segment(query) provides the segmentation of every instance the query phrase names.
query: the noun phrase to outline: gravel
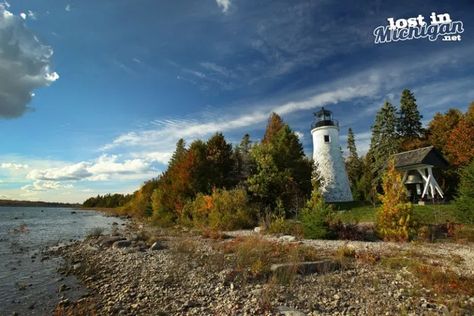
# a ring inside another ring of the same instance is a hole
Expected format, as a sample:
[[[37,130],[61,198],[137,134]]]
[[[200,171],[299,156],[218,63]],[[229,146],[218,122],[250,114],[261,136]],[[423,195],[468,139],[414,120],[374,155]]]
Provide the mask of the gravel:
[[[111,237],[90,238],[59,249],[56,253],[64,257],[67,264],[62,269],[62,273],[77,275],[89,292],[87,296],[77,302],[62,301],[60,308],[73,310],[86,306],[100,315],[342,315],[447,315],[453,312],[451,307],[440,303],[429,289],[422,288],[414,275],[406,269],[390,270],[378,265],[369,265],[356,261],[335,271],[325,273],[297,274],[290,284],[280,284],[264,278],[244,280],[235,277],[232,255],[220,253],[216,245],[230,241],[204,239],[197,236],[161,236],[149,244],[134,237],[135,227],[119,231],[119,236]],[[266,237],[280,242],[310,245],[325,255],[332,253],[340,246],[352,246],[357,251],[376,251],[382,254],[392,252],[415,251],[430,255],[444,264],[454,254],[462,258],[456,271],[470,276],[473,272],[474,262],[472,245],[440,244],[413,245],[376,242],[354,242],[310,240],[298,241]],[[474,297],[459,296],[457,305],[474,306]],[[226,232],[230,236],[239,236],[257,234],[253,231]],[[111,244],[119,242],[124,247],[112,247]],[[470,314],[467,310],[457,310],[459,314]]]

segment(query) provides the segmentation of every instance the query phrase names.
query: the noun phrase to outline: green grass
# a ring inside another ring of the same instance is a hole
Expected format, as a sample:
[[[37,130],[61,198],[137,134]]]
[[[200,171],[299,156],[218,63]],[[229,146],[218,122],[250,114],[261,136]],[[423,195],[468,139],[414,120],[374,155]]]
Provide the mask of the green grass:
[[[435,224],[444,223],[447,221],[458,222],[455,216],[455,205],[451,203],[449,204],[417,205],[414,205],[414,220],[421,224]],[[337,211],[337,218],[344,222],[374,222],[376,214],[377,207],[374,207],[370,204],[362,202],[353,202],[349,203],[339,203],[334,205]]]

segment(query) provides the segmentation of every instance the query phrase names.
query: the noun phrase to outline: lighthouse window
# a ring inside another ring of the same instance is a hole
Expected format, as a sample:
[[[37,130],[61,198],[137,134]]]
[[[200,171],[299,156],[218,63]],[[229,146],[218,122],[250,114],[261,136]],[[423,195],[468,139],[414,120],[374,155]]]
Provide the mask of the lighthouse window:
[[[330,143],[330,136],[328,135],[324,135],[324,142],[326,143]]]

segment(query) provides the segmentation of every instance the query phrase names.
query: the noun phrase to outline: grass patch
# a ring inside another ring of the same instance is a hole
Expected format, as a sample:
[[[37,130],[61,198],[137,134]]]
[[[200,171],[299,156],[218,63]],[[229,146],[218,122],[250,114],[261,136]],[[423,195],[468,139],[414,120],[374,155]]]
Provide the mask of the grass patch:
[[[448,294],[457,295],[462,294],[471,296],[474,295],[474,279],[460,276],[451,270],[426,264],[418,264],[412,267],[412,270],[421,282],[424,287],[431,288],[438,294]]]
[[[431,257],[421,258],[416,252],[411,254],[407,252],[407,256],[382,257],[379,264],[392,270],[398,271],[405,268],[413,274],[418,280],[421,286],[431,290],[442,299],[445,295],[456,296],[463,295],[470,296],[474,296],[474,279],[463,276],[447,268],[428,263]]]
[[[415,205],[414,204],[413,216],[416,223],[424,225],[445,223],[448,221],[453,222],[457,222],[456,215],[456,207],[454,203],[449,203],[447,204]],[[346,223],[355,222],[375,222],[377,206],[375,208],[373,205],[362,202],[352,202],[348,203],[335,203],[334,206],[337,211],[336,218]]]
[[[96,228],[92,228],[87,234],[87,238],[97,238],[103,235],[105,228],[101,227],[94,227]]]
[[[266,240],[260,237],[240,237],[225,243],[221,246],[224,253],[233,255],[234,269],[242,276],[244,280],[252,279],[256,279],[268,276],[270,272],[271,265],[275,263],[296,263],[304,261],[313,261],[318,259],[319,255],[314,248],[310,247],[293,244],[284,244],[272,241]],[[282,276],[281,281],[288,282],[296,275],[296,268],[295,271],[289,275]]]

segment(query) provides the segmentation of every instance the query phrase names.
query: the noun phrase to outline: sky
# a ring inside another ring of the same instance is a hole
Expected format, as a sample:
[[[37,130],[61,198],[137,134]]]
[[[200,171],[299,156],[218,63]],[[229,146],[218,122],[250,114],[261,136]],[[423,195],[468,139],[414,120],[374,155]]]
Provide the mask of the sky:
[[[198,138],[205,139],[217,132],[223,132],[228,141],[237,144],[246,132],[256,142],[262,137],[269,114],[276,111],[299,136],[307,155],[311,155],[312,145],[310,130],[314,112],[322,106],[331,110],[340,123],[340,144],[345,150],[348,127],[354,130],[359,153],[367,152],[370,141],[370,129],[377,111],[386,100],[398,106],[402,89],[408,88],[413,91],[426,125],[436,112],[443,112],[452,107],[465,111],[474,98],[474,1],[366,1],[188,0],[159,1],[153,0],[8,0],[0,0],[0,164],[0,198],[70,202],[81,202],[93,195],[109,193],[132,193],[145,181],[160,174],[164,170],[179,138],[184,138],[187,144]],[[464,23],[460,41],[443,41],[441,36],[435,41],[423,38],[375,44],[374,28],[388,25],[388,18],[405,19],[422,15],[429,24],[431,12],[449,14],[452,20]]]

